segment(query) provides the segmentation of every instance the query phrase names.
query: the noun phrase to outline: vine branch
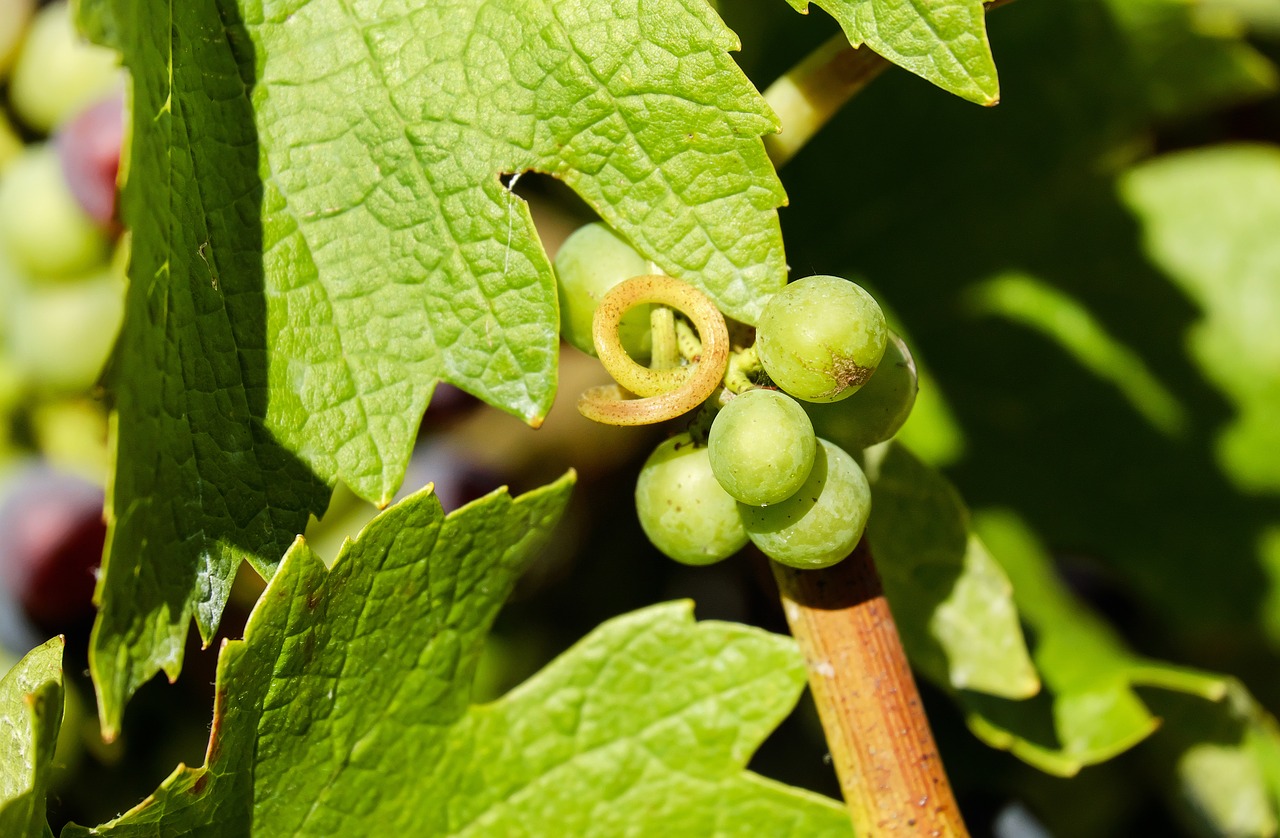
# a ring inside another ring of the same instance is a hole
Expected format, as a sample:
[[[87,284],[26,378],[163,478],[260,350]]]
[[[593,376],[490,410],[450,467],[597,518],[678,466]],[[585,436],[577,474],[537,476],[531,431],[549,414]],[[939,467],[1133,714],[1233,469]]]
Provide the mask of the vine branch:
[[[868,545],[865,538],[847,559],[823,570],[798,570],[771,562],[788,622],[807,663],[810,687],[821,719],[841,788],[857,835],[877,836],[889,834],[967,838],[968,834],[942,764]]]

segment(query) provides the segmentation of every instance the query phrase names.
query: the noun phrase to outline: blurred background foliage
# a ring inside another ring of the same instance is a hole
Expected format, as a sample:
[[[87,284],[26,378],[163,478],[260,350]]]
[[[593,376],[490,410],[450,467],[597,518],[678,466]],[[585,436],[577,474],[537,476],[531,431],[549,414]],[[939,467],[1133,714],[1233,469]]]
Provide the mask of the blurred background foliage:
[[[1280,110],[1275,64],[1280,58],[1280,11],[1268,0],[1021,0],[993,13],[988,24],[1002,83],[1002,104],[989,110],[963,102],[902,71],[890,70],[855,99],[781,172],[791,203],[781,214],[793,277],[825,272],[859,279],[881,299],[924,367],[919,404],[879,473],[915,475],[939,530],[956,521],[959,562],[995,562],[1007,577],[1041,690],[1033,696],[978,694],[920,653],[927,700],[945,761],[975,836],[1121,836],[1135,834],[1275,835],[1280,797],[1280,742],[1269,712],[1280,706]],[[113,219],[122,82],[112,56],[75,38],[65,4],[5,0],[0,37],[5,93],[0,135],[0,591],[0,654],[13,659],[53,633],[66,633],[70,700],[50,821],[101,822],[142,798],[180,761],[199,763],[206,739],[215,651],[192,648],[178,685],[149,684],[129,706],[123,739],[107,748],[98,741],[84,665],[106,477],[109,393],[100,376],[119,322],[126,243]],[[700,615],[786,630],[764,559],[750,552],[722,565],[688,569],[660,558],[641,535],[630,494],[639,463],[660,434],[597,427],[576,416],[572,396],[604,375],[592,359],[566,348],[557,407],[539,432],[442,386],[429,409],[405,488],[434,482],[447,509],[505,483],[524,491],[575,466],[583,477],[563,533],[500,618],[476,684],[477,701],[502,694],[606,618],[669,598],[693,597]],[[779,0],[740,0],[721,9],[745,45],[738,62],[761,89],[837,30],[825,13],[800,17]],[[751,767],[775,778],[837,794],[814,713],[804,704],[758,754]],[[529,175],[516,190],[531,203],[549,253],[591,213],[555,181]],[[331,557],[374,513],[340,485],[328,513],[307,531],[318,552]],[[235,637],[262,584],[244,569],[222,630]]]

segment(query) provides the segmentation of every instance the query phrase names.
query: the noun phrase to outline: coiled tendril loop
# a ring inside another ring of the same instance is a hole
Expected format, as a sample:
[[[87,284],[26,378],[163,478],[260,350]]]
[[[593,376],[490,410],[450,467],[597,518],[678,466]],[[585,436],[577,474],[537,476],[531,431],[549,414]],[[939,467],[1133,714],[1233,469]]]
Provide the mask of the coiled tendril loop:
[[[692,286],[671,277],[656,274],[633,277],[616,285],[604,296],[596,310],[593,322],[593,341],[601,362],[618,384],[590,388],[579,397],[578,410],[587,418],[606,424],[631,426],[656,423],[679,416],[695,408],[708,398],[722,382],[728,363],[730,347],[728,332],[724,318],[710,298]],[[696,363],[682,367],[658,370],[642,366],[631,359],[619,341],[618,328],[623,315],[634,306],[646,303],[669,306],[687,317],[698,333],[702,346]],[[626,398],[627,390],[641,398]]]

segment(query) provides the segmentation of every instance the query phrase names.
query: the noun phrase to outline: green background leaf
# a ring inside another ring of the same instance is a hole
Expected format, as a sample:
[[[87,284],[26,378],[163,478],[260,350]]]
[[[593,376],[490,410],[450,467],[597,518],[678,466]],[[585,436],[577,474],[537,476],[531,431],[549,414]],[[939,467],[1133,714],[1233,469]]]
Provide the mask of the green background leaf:
[[[1146,252],[1204,312],[1189,334],[1189,351],[1207,375],[1232,402],[1237,415],[1218,434],[1215,447],[1221,469],[1245,491],[1280,493],[1280,359],[1280,251],[1280,148],[1273,146],[1229,146],[1165,156],[1130,170],[1121,182],[1122,195],[1142,224]]]
[[[62,673],[63,638],[57,637],[32,650],[0,680],[0,834],[14,838],[35,838],[49,833],[45,810],[46,793],[53,765],[54,750],[62,720],[64,699]]]
[[[372,828],[406,834],[454,835],[539,834],[788,835],[849,835],[848,813],[836,802],[765,780],[742,769],[760,742],[792,708],[805,682],[804,666],[791,640],[737,624],[693,621],[690,602],[661,605],[608,622],[524,685],[492,704],[470,707],[470,688],[483,643],[495,615],[564,508],[568,479],[513,500],[499,492],[445,517],[434,495],[422,491],[382,513],[343,551],[331,571],[300,541],[286,557],[246,628],[245,640],[226,643],[219,660],[218,695],[206,766],[179,770],[146,802],[94,834],[120,835],[365,834]],[[90,834],[71,827],[66,836]]]
[[[773,116],[727,54],[737,40],[702,2],[467,3],[372,10],[331,0],[256,3],[209,0],[174,5],[164,15],[139,0],[85,0],[82,20],[121,51],[134,76],[132,145],[122,206],[134,238],[127,315],[114,369],[117,472],[110,496],[111,533],[92,663],[105,727],[114,733],[124,701],[159,669],[176,677],[191,615],[206,642],[216,628],[231,580],[242,559],[266,576],[339,477],[364,497],[385,504],[401,483],[416,430],[436,381],[447,380],[535,424],[547,412],[556,387],[557,315],[553,275],[525,205],[500,180],[502,173],[547,172],[567,183],[664,270],[706,288],[728,313],[749,322],[786,276],[775,209],[785,198],[758,137],[776,127]]]
[[[1007,698],[1027,698],[1041,688],[1023,638],[1009,580],[978,539],[970,533],[969,513],[953,487],[941,475],[920,461],[899,443],[891,442],[867,450],[866,469],[872,489],[873,513],[866,530],[904,646],[914,666],[942,687],[979,692]]]
[[[971,694],[963,697],[972,730],[990,746],[1006,749],[1046,772],[1073,777],[1080,769],[1112,758],[1155,733],[1153,754],[1171,796],[1208,835],[1274,835],[1280,798],[1280,734],[1275,721],[1236,679],[1144,658],[1130,651],[1113,629],[1081,603],[1064,585],[1039,540],[1016,515],[1006,510],[986,510],[975,516],[975,526],[1009,574],[1018,608],[1033,637],[1035,664],[1045,683],[1045,692],[1030,701],[1010,702]]]

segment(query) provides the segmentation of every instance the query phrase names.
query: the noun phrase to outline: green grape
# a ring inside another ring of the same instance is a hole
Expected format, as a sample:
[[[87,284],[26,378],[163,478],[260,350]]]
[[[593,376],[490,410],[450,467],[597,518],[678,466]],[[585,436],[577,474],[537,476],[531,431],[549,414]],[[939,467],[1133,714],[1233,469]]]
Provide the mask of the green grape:
[[[766,304],[758,324],[756,351],[765,370],[776,384],[793,396],[810,402],[832,402],[848,397],[869,379],[884,353],[888,331],[882,311],[873,298],[856,284],[837,277],[819,275],[797,280],[773,296]]]
[[[631,277],[655,272],[650,263],[605,224],[597,222],[583,226],[567,238],[559,250],[554,261],[559,297],[562,337],[575,347],[593,356],[597,354],[593,344],[592,327],[594,313],[602,297],[618,283]],[[623,317],[619,330],[622,345],[635,361],[645,362],[649,357],[651,342],[649,313],[650,305],[638,305]]]
[[[79,205],[65,181],[57,154],[52,146],[43,144],[30,147],[9,165],[0,179],[0,244],[16,265],[34,278],[58,279],[71,278],[104,265],[108,254],[108,243],[105,235]]]
[[[794,494],[805,481],[813,465],[817,441],[812,425],[804,409],[793,399],[775,390],[753,389],[734,397],[716,416],[708,436],[708,450],[712,469],[721,486],[738,501],[755,506],[762,506],[782,501]]]
[[[47,390],[70,392],[87,390],[97,380],[114,344],[123,317],[124,285],[119,277],[108,271],[78,283],[35,287],[28,290],[9,311],[9,340],[12,357],[31,382]]]
[[[85,106],[119,87],[122,77],[116,52],[89,43],[76,32],[67,2],[54,2],[41,9],[32,22],[17,55],[10,78],[9,96],[15,112],[24,123],[37,131],[48,133]]]
[[[892,438],[907,420],[914,405],[918,389],[916,366],[910,352],[900,337],[891,332],[884,356],[870,380],[854,396],[834,404],[808,404],[806,409],[818,434],[851,451],[861,450]]]
[[[7,73],[14,60],[18,47],[34,11],[35,0],[3,0],[0,4],[0,75]]]
[[[707,449],[694,444],[689,434],[683,433],[660,444],[642,467],[636,487],[636,508],[641,525],[651,542],[666,555],[675,560],[689,565],[707,565],[729,557],[746,545],[748,539],[738,509],[738,504],[720,485],[712,472]]]
[[[871,498],[869,484],[861,469],[849,454],[833,443],[820,439],[812,470],[804,484],[793,496],[780,503],[765,508],[740,504],[739,509],[750,540],[772,559],[782,564],[803,569],[816,569],[830,566],[844,559],[853,549],[861,537],[870,512]]]

